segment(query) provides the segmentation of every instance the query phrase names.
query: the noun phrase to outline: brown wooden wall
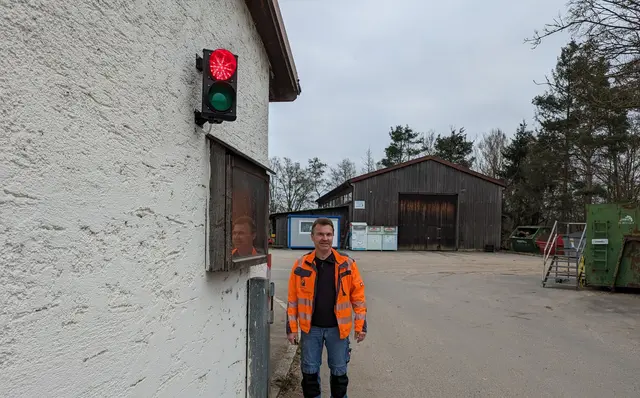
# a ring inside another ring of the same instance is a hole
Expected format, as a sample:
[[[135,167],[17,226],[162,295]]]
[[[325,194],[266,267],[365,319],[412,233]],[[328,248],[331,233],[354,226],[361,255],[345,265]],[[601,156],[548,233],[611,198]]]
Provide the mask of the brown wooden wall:
[[[495,245],[496,249],[500,248],[501,237],[502,195],[502,187],[490,182],[433,161],[426,161],[375,176],[359,182],[354,182],[353,200],[365,200],[365,210],[352,209],[351,221],[361,221],[373,225],[398,226],[399,193],[450,194],[458,194],[458,223],[456,232],[458,236],[458,249],[473,249],[482,250],[486,244]]]
[[[288,229],[287,219],[286,215],[282,215],[284,216],[279,216],[275,217],[275,229],[273,232],[276,234],[274,244],[277,247],[287,247],[288,241],[288,237],[287,233]]]
[[[334,188],[335,192],[329,192],[330,194],[326,194],[327,196],[323,198],[321,202],[318,202],[318,206],[321,208],[328,208],[341,206],[351,201],[352,186],[345,184],[341,184],[341,186]]]

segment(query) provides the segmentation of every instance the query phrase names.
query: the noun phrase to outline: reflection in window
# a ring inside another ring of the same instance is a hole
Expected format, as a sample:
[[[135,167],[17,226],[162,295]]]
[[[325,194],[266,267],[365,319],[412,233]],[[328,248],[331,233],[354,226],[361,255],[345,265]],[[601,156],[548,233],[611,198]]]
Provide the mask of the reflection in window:
[[[210,156],[210,177],[207,238],[208,245],[206,269],[210,271],[228,271],[240,267],[267,263],[268,240],[267,229],[269,190],[269,179],[266,168],[215,138],[211,138]]]
[[[266,253],[267,237],[266,212],[268,189],[266,175],[254,174],[257,170],[252,170],[252,165],[241,162],[236,159],[232,176],[233,181],[232,200],[232,258],[237,258],[255,256]]]
[[[232,235],[232,242],[233,246],[232,253],[232,257],[235,258],[251,256],[256,256],[258,252],[254,245],[254,243],[256,236],[256,229],[255,224],[252,218],[244,216],[238,218],[233,222]]]

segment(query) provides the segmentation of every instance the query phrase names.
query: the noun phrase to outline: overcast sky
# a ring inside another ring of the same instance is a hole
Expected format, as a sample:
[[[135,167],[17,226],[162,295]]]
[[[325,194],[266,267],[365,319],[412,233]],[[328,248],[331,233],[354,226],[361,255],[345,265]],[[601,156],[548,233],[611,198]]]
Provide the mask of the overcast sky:
[[[316,155],[331,166],[346,156],[354,161],[360,170],[366,150],[370,145],[376,161],[382,157],[384,147],[389,144],[388,133],[391,126],[407,124],[419,132],[432,130],[447,135],[450,126],[464,127],[471,138],[498,127],[511,136],[522,118],[533,123],[534,108],[531,103],[533,97],[545,89],[533,82],[541,82],[554,66],[561,47],[566,43],[567,36],[552,37],[535,50],[523,41],[563,11],[565,0],[392,0],[279,0],[302,88],[302,94],[295,102],[270,105],[270,156],[289,157],[306,165],[307,159]]]

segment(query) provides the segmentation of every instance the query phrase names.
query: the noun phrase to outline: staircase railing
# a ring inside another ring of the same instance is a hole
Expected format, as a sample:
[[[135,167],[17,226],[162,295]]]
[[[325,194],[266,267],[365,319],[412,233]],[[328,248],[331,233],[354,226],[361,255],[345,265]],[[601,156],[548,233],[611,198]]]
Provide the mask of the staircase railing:
[[[580,266],[584,256],[584,249],[586,245],[586,235],[587,227],[586,223],[579,225],[583,225],[582,233],[580,239],[576,248],[576,266],[577,284],[578,288],[580,286],[580,282],[584,275],[582,274]]]
[[[575,252],[575,256],[571,256],[571,260],[575,263],[576,267],[577,267],[583,254],[585,243],[586,245],[585,235],[586,237],[586,223],[581,223],[574,222],[570,223],[567,223],[567,225],[575,225],[583,227],[581,235],[577,245],[568,250],[571,252]]]
[[[584,248],[586,245],[586,232],[587,228],[585,222],[584,226],[579,242],[576,248],[577,250],[577,258],[576,260],[578,266],[580,262],[584,252]]]
[[[556,220],[549,235],[549,237],[545,245],[543,253],[543,281],[547,271],[547,262],[551,253],[553,245],[557,245],[557,233],[558,221]]]
[[[556,282],[559,278],[571,278],[574,274],[576,278],[576,287],[579,287],[581,277],[580,266],[583,256],[586,243],[586,223],[570,222],[563,222],[561,223],[556,220],[544,248],[543,255],[543,278],[542,283],[544,287],[552,271],[555,268],[555,276]],[[577,245],[568,244],[571,240],[571,226],[581,226],[582,230]],[[560,235],[559,229],[560,224],[566,225],[567,229],[566,234],[562,248],[558,248],[558,238]]]

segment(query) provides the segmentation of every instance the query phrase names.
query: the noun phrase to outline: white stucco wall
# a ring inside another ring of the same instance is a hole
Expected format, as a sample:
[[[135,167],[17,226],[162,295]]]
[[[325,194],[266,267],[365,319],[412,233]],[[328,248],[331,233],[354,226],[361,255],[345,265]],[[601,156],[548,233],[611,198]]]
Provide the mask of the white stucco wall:
[[[212,127],[211,132],[266,164],[268,157],[268,61],[243,0],[166,0],[130,1],[59,0],[27,2],[0,2],[0,234],[0,397],[178,396],[241,397],[245,396],[246,282],[249,274],[264,274],[265,267],[223,274],[205,274],[205,211],[207,196],[207,144],[203,131],[193,123],[193,110],[199,106],[201,75],[195,68],[195,54],[206,48],[226,47],[240,55],[238,121]]]

